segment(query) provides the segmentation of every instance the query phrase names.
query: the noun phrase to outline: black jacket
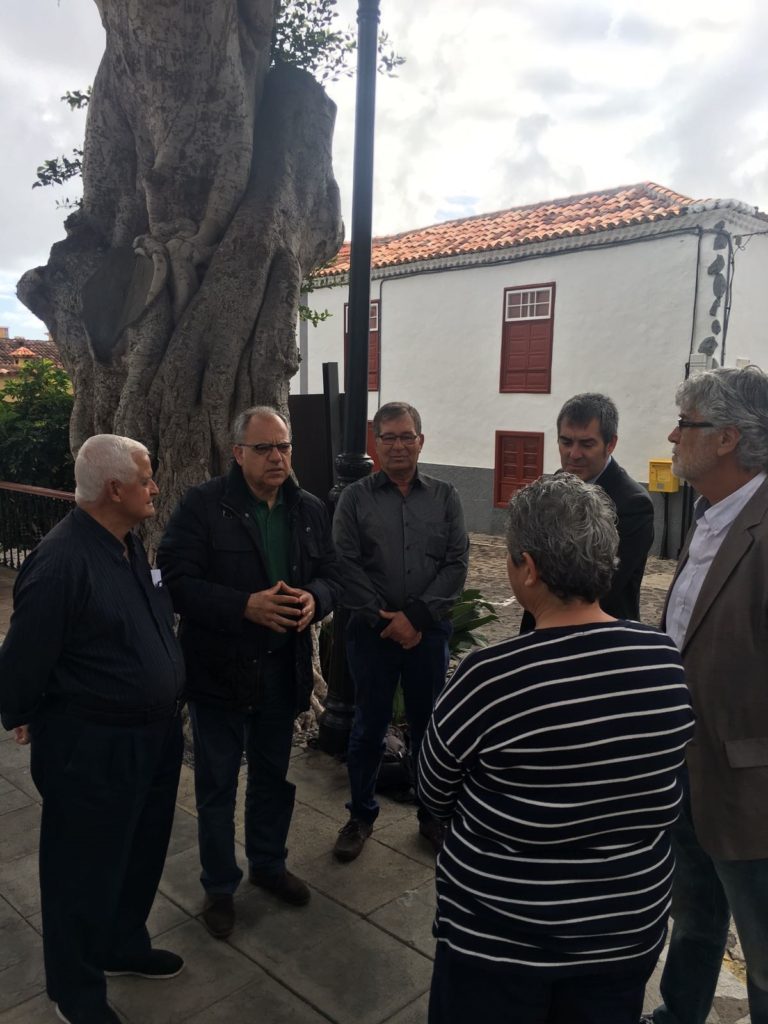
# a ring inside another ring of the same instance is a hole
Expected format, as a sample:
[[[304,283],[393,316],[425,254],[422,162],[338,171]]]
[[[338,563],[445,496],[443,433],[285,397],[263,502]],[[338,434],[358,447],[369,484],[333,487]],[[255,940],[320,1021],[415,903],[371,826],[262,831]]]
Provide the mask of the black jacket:
[[[600,605],[606,613],[620,619],[639,620],[640,589],[648,554],[654,538],[654,512],[652,500],[644,487],[630,477],[613,458],[597,481],[616,506],[619,541],[618,555],[619,563],[609,593],[600,601]],[[526,611],[521,624],[520,632],[530,631],[534,625],[532,616]]]
[[[234,463],[229,474],[190,489],[174,511],[158,550],[157,561],[181,621],[179,636],[186,660],[188,693],[190,699],[232,710],[247,711],[253,707],[257,691],[259,661],[269,642],[270,631],[242,617],[249,595],[271,586],[259,527],[247,514],[249,495],[240,467]],[[312,593],[316,604],[315,622],[331,613],[340,593],[340,575],[324,503],[287,479],[283,485],[283,498],[288,511],[291,534],[291,583]],[[309,628],[291,638],[295,662],[296,714],[307,709],[312,691],[311,636]]]

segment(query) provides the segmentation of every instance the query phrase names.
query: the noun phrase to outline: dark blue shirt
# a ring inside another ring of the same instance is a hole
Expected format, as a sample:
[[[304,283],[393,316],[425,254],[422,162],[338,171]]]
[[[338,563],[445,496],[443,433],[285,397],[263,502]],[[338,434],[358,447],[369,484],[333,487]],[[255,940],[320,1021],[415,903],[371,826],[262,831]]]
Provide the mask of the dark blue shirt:
[[[82,707],[119,712],[141,710],[168,705],[182,694],[184,679],[183,659],[173,632],[173,616],[170,598],[164,587],[154,587],[144,548],[133,534],[126,535],[127,558],[122,543],[85,511],[77,507],[43,539],[22,565],[14,589],[14,610],[6,640],[0,650],[0,716],[6,730],[28,722],[46,695],[70,698]]]

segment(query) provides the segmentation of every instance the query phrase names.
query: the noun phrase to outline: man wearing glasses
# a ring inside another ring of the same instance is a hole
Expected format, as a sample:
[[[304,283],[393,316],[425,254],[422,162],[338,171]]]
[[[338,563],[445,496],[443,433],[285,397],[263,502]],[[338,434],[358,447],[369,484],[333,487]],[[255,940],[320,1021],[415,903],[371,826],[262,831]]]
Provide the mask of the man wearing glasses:
[[[729,914],[733,915],[746,960],[751,1024],[768,1024],[768,701],[768,377],[755,366],[739,369],[716,369],[692,377],[679,386],[676,398],[682,414],[669,438],[673,445],[673,471],[699,491],[694,518],[667,600],[662,625],[680,649],[696,718],[696,732],[686,752],[687,776],[682,814],[673,828],[673,845],[677,863],[672,896],[673,929],[660,988],[663,1002],[647,1020],[659,1024],[704,1024],[711,1009],[728,934]]]
[[[380,471],[344,489],[334,517],[334,536],[344,578],[343,604],[350,610],[347,638],[348,661],[356,692],[356,708],[347,757],[352,799],[346,804],[351,815],[335,842],[334,855],[343,862],[358,857],[378,815],[375,786],[398,680],[402,683],[414,766],[435,698],[446,679],[451,608],[463,589],[468,567],[468,541],[458,494],[452,485],[419,473],[417,463],[424,443],[419,412],[404,402],[384,404],[374,416],[373,425]],[[419,807],[419,831],[437,850],[442,842],[442,825]]]
[[[298,487],[290,475],[292,442],[286,421],[274,408],[259,406],[244,410],[234,422],[234,461],[228,474],[190,489],[174,512],[158,552],[158,561],[181,622],[179,635],[185,656],[195,752],[195,781],[202,883],[206,896],[202,919],[213,936],[224,939],[234,928],[233,896],[243,875],[235,856],[234,813],[239,769],[245,751],[248,772],[245,803],[245,845],[250,881],[290,905],[304,905],[310,898],[309,888],[286,868],[286,840],[292,816],[295,787],[286,780],[295,717],[309,706],[313,682],[309,625],[331,612],[339,592],[339,573],[325,507],[321,501]]]

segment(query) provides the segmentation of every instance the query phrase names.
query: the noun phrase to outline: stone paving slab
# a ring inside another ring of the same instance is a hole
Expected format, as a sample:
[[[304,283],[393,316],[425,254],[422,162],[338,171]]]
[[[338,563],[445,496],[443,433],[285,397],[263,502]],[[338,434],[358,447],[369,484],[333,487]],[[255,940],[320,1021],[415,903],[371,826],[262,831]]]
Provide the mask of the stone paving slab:
[[[309,884],[359,914],[367,915],[395,898],[404,891],[416,888],[434,876],[434,865],[428,867],[378,843],[374,837],[368,839],[359,858],[351,863],[342,863],[336,860],[329,851],[302,865],[302,875]]]
[[[207,1007],[223,999],[254,981],[258,973],[256,965],[227,943],[212,941],[198,921],[188,921],[163,935],[163,945],[181,955],[185,961],[185,970],[175,978],[163,981],[149,980],[131,977],[108,978],[108,999],[131,1024],[180,1024]]]
[[[262,1024],[327,1024],[329,1018],[319,1013],[263,971],[258,971],[256,980],[245,987],[188,1019],[188,1024],[238,1024],[248,1022],[258,1022]]]
[[[434,879],[431,878],[426,882],[412,890],[407,890],[369,916],[370,920],[398,939],[433,960],[435,949],[435,940],[432,934],[432,927],[435,914],[435,896]]]
[[[5,1024],[56,1024],[57,1019],[51,1002],[44,993],[5,1011],[0,1012],[0,1023]]]
[[[357,919],[352,922],[343,934],[343,941],[327,942],[324,947],[324,956],[318,956],[316,950],[298,950],[282,967],[280,977],[286,985],[338,1024],[380,1024],[429,988],[432,966],[430,961],[364,920]]]
[[[24,919],[18,918],[3,927],[0,936],[0,1010],[6,1010],[28,1000],[44,989],[45,983],[42,954],[42,938]]]

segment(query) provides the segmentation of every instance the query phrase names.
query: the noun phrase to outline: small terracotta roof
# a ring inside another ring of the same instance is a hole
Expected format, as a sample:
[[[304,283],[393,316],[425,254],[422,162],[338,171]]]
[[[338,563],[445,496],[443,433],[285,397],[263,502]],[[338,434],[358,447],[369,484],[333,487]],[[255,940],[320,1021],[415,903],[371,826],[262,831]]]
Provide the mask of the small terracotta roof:
[[[6,374],[16,374],[19,368],[13,357],[32,358],[44,358],[53,362],[58,368],[64,368],[55,342],[49,341],[42,341],[20,338],[8,339],[0,338],[0,372],[5,371]]]
[[[445,222],[393,235],[372,239],[372,268],[382,268],[426,260],[484,252],[652,222],[676,217],[688,209],[712,201],[692,199],[651,182],[643,183],[547,201]],[[329,267],[315,273],[316,278],[343,274],[349,271],[350,243],[346,241]],[[742,207],[733,201],[723,201],[724,205]]]

